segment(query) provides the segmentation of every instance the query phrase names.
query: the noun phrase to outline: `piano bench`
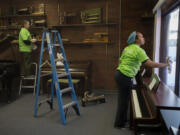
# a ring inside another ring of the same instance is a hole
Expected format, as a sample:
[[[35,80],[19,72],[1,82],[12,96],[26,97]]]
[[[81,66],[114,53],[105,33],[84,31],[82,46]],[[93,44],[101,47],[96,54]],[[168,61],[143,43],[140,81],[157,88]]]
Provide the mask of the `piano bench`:
[[[73,84],[75,88],[75,91],[77,96],[81,96],[82,94],[81,90],[80,89],[80,85],[79,87],[80,83],[80,79],[72,79]],[[68,84],[68,79],[59,79],[60,86],[61,85],[63,85],[65,87],[66,86],[67,88]],[[51,84],[52,79],[49,79],[48,82],[48,84]],[[61,89],[62,89],[62,88],[61,87]]]

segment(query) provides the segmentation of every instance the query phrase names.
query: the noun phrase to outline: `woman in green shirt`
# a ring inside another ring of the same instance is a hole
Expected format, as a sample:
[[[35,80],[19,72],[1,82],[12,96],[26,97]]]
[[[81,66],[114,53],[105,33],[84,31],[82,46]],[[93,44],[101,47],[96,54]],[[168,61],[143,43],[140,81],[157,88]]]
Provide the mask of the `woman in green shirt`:
[[[30,75],[30,69],[32,60],[31,62],[32,57],[31,59],[32,55],[31,53],[32,51],[32,43],[35,43],[36,41],[36,39],[32,39],[31,35],[29,31],[30,26],[30,22],[28,20],[24,20],[24,27],[21,28],[19,35],[19,50],[21,54],[22,59],[21,72],[22,75],[26,76]]]
[[[149,67],[155,68],[159,68],[168,66],[168,64],[166,63],[157,63],[149,59],[149,58],[146,53],[141,47],[141,46],[145,44],[145,40],[143,36],[140,32],[135,32],[134,30],[129,36],[127,41],[128,45],[123,51],[121,56],[120,59],[120,63],[115,73],[115,79],[118,86],[118,103],[117,108],[116,117],[114,125],[117,128],[121,128],[126,127],[128,126],[127,119],[127,114],[128,106],[130,98],[130,90],[132,86],[132,78],[136,75],[142,64]]]

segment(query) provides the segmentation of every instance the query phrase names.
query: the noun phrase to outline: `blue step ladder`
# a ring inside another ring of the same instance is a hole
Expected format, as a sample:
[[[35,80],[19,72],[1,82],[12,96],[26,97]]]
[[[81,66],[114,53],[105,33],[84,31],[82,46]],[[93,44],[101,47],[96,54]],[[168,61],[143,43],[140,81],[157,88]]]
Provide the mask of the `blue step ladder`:
[[[37,117],[37,113],[38,109],[42,103],[46,102],[49,103],[51,109],[53,109],[54,91],[55,90],[58,102],[58,104],[60,112],[60,117],[63,125],[64,124],[65,126],[66,122],[66,113],[68,109],[68,108],[73,107],[77,115],[80,115],[80,111],[77,98],[75,92],[74,87],[72,82],[72,78],[70,73],[68,64],[66,58],[65,51],[63,45],[63,44],[60,33],[56,30],[45,30],[42,35],[41,51],[40,56],[39,68],[38,73],[38,77],[36,90],[35,105],[34,117]],[[50,75],[52,76],[51,87],[51,95],[49,99],[39,102],[39,90],[40,86],[41,70],[43,64],[42,62],[43,54],[45,49],[48,49],[49,54],[50,58],[50,62],[49,62],[52,68],[52,72]],[[56,67],[56,63],[58,60],[59,59],[55,59],[55,54],[57,51],[58,50],[62,55],[62,57],[61,61],[63,62],[65,70],[65,73],[59,74],[57,72]],[[66,93],[71,93],[72,98],[72,102],[69,103],[64,105],[63,103],[62,96]],[[61,89],[60,86],[59,82],[59,78],[63,78],[66,77],[68,78],[68,88]],[[45,46],[45,37],[47,41],[47,48],[43,47]],[[51,42],[51,38],[52,36],[53,40]]]

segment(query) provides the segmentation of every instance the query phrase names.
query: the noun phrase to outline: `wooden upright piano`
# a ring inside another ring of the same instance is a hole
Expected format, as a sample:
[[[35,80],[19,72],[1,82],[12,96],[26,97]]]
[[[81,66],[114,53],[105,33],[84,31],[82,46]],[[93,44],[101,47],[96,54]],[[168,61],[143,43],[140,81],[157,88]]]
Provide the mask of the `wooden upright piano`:
[[[159,124],[158,118],[157,115],[157,110],[150,96],[151,96],[150,93],[155,92],[160,82],[158,77],[154,74],[153,74],[149,82],[147,83],[142,82],[140,86],[138,82],[137,86],[132,89],[131,94],[131,127],[135,128],[134,129],[135,135],[138,130],[139,127],[150,126],[158,126]]]
[[[144,81],[143,82],[132,89],[131,96],[131,127],[135,128],[134,129],[134,133],[136,134],[138,130],[142,127],[157,127],[161,128],[162,122],[160,114],[160,111],[161,109],[178,110],[180,109],[180,98],[179,98],[170,90],[166,87],[164,83],[160,81],[159,77],[155,74],[153,74],[151,78],[151,79],[144,78],[140,80]]]

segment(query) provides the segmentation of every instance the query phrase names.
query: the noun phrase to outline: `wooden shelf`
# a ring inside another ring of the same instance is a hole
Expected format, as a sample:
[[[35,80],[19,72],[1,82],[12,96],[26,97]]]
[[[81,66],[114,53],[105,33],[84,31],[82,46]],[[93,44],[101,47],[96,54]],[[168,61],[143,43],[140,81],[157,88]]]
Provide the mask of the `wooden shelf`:
[[[43,29],[45,27],[30,27],[30,29]],[[11,27],[13,28],[9,27],[8,29],[20,29],[22,28],[17,28],[13,27],[15,28]]]
[[[154,18],[154,14],[153,16],[152,12],[145,12],[145,13],[141,15],[141,19],[144,20],[153,20]]]
[[[8,15],[6,16],[0,16],[0,19],[12,18],[23,17],[46,17],[46,15]]]
[[[76,27],[80,27],[93,26],[114,26],[118,24],[116,23],[107,23],[109,24],[105,23],[101,23],[103,24],[65,24],[54,26],[51,27],[54,28],[58,28],[56,29],[61,28],[65,28]]]
[[[9,27],[5,28],[0,28],[0,30],[20,30],[22,28],[16,27]],[[45,27],[30,27],[30,29],[43,29]]]

